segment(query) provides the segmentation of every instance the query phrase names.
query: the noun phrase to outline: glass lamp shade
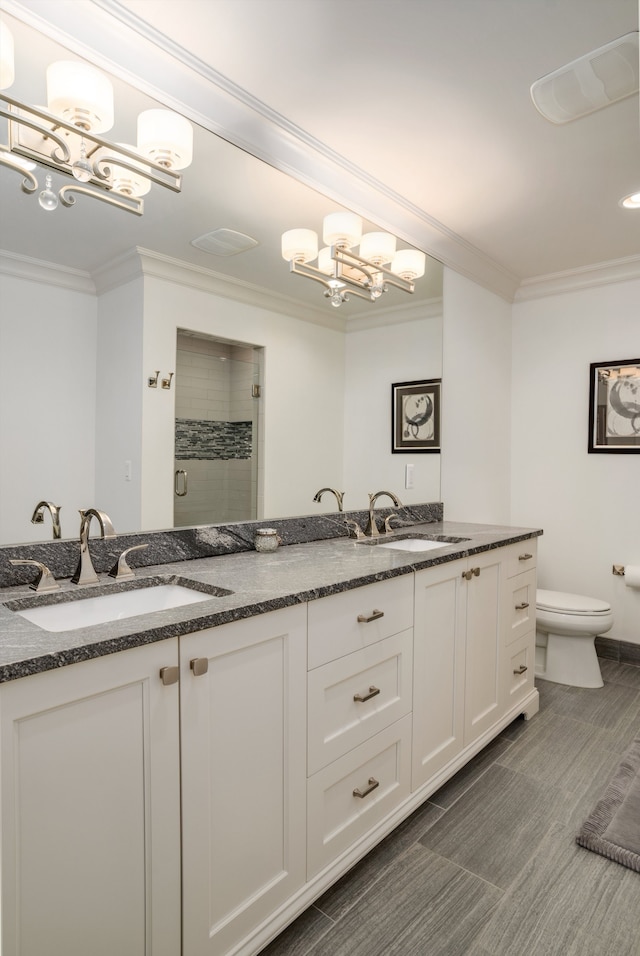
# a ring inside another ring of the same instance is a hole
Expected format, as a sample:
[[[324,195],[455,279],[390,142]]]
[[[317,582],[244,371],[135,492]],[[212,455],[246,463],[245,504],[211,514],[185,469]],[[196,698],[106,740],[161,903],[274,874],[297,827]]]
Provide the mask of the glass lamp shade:
[[[360,244],[359,252],[360,256],[368,261],[378,265],[391,262],[396,252],[396,237],[391,234],[383,232],[371,232],[363,235]]]
[[[191,164],[193,156],[193,129],[191,123],[181,115],[168,110],[154,109],[142,112],[138,117],[137,130],[137,148],[139,152],[161,166],[174,170],[184,169]]]
[[[331,256],[331,250],[329,246],[325,246],[318,252],[318,270],[325,274],[333,276],[335,273],[335,262]]]
[[[416,249],[407,249],[398,251],[393,259],[391,267],[391,271],[403,278],[410,281],[424,275],[425,269],[425,254]]]
[[[287,261],[300,261],[305,263],[314,260],[318,254],[318,239],[317,235],[313,230],[305,229],[295,229],[285,232],[282,236],[282,256]]]
[[[48,110],[65,121],[83,130],[97,134],[107,131],[113,126],[114,118],[113,88],[108,78],[93,67],[80,61],[59,61],[49,65],[47,69],[47,84]]]
[[[13,84],[15,76],[14,61],[14,46],[13,37],[9,29],[4,23],[0,22],[0,89],[7,89]]]
[[[123,166],[111,161],[108,157],[118,157],[112,150],[104,150],[98,152],[97,156],[99,164],[106,159],[104,165],[109,171],[109,181],[113,190],[127,196],[139,198],[149,193],[151,186],[150,180]],[[135,161],[123,156],[121,160],[133,166],[137,165]],[[135,146],[122,143],[118,144],[126,149],[135,151]],[[142,164],[139,169],[144,169]]]
[[[328,245],[339,245],[351,248],[359,244],[362,234],[362,220],[356,214],[345,212],[339,212],[325,216],[323,223],[323,240]]]

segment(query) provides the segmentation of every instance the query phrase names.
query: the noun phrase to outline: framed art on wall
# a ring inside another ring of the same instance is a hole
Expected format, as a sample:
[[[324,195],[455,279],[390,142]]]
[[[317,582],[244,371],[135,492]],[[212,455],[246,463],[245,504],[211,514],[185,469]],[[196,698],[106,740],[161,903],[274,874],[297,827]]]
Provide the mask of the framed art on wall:
[[[392,453],[439,453],[441,449],[440,439],[441,389],[441,378],[392,384]]]
[[[611,362],[591,363],[590,368],[588,453],[640,453],[640,358]]]

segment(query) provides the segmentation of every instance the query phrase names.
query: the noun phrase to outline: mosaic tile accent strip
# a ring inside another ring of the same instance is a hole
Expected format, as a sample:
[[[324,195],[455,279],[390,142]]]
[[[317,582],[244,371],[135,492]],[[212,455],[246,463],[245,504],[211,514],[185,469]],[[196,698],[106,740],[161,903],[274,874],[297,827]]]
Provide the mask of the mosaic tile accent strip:
[[[200,420],[176,418],[175,458],[179,460],[197,459],[208,460],[250,459],[252,452],[252,421],[233,422]]]

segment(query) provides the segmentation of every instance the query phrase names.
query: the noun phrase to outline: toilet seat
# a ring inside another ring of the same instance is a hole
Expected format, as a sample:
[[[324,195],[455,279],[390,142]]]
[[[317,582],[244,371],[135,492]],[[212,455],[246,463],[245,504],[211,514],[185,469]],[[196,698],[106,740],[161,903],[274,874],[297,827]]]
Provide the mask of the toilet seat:
[[[586,596],[542,589],[538,589],[536,593],[536,606],[539,610],[558,613],[571,616],[587,616],[592,617],[605,616],[611,613],[611,608],[606,602]]]

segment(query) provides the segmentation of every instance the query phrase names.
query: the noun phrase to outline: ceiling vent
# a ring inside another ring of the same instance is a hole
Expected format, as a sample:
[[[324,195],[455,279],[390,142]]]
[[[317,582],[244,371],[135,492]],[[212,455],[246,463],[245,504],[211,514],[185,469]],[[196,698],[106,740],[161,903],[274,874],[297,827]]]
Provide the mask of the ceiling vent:
[[[639,56],[638,31],[626,35],[593,51],[534,82],[530,91],[534,105],[545,118],[556,124],[566,123],[591,113],[638,92],[639,84]]]
[[[191,241],[191,245],[209,254],[224,257],[232,256],[246,251],[258,245],[258,241],[234,230],[220,228]]]

